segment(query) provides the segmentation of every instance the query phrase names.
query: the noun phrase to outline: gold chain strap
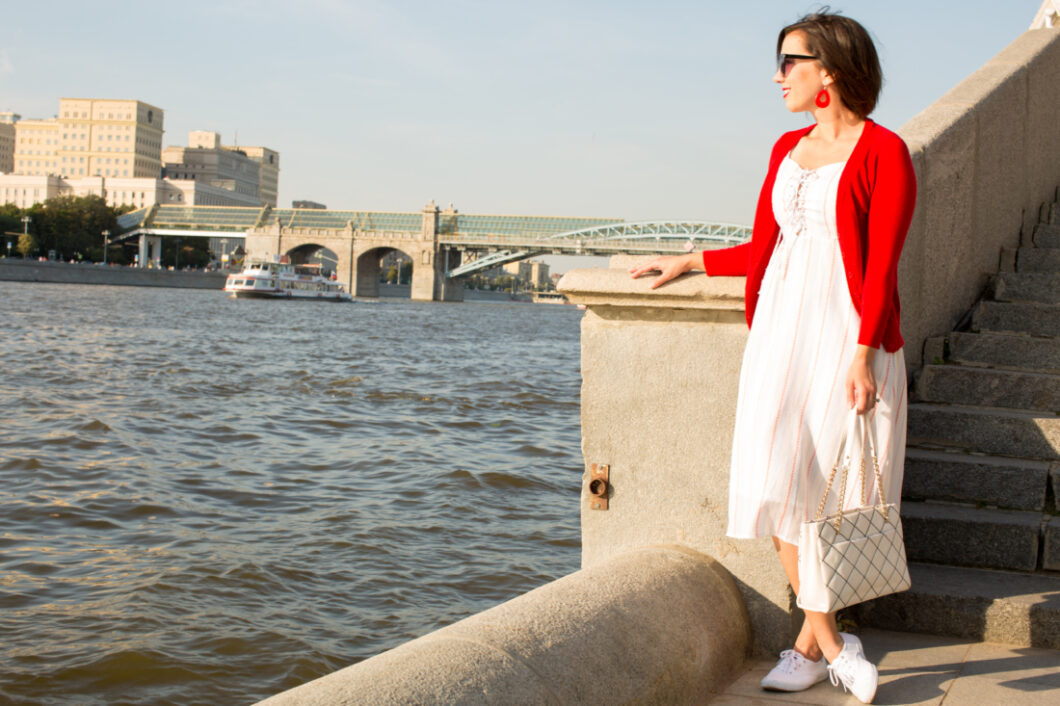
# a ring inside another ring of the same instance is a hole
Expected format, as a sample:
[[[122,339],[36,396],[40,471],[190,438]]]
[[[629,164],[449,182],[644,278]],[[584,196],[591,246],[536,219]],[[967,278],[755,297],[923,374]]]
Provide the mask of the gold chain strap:
[[[849,467],[850,463],[842,463],[848,446],[852,441],[850,432],[856,425],[857,421],[855,418],[843,441],[828,479],[825,490],[815,516],[815,520],[821,520],[826,504],[838,468],[841,462],[843,467],[839,497],[839,506],[834,523],[835,529],[839,531],[844,511],[843,507]],[[889,519],[884,495],[875,442],[872,432],[868,427],[868,421],[863,419],[866,429],[863,439],[861,459],[859,467],[860,498],[863,505],[867,504],[865,477],[865,446],[867,441],[871,451],[875,483],[884,519]]]

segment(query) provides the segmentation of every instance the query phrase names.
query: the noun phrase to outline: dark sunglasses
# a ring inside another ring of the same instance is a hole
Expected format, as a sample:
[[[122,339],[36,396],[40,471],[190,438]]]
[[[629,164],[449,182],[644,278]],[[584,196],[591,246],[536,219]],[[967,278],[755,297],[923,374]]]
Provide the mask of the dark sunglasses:
[[[796,60],[802,59],[805,60],[815,60],[820,58],[816,56],[792,54],[786,54],[782,53],[778,55],[778,69],[782,76],[786,78],[789,72],[794,65]]]

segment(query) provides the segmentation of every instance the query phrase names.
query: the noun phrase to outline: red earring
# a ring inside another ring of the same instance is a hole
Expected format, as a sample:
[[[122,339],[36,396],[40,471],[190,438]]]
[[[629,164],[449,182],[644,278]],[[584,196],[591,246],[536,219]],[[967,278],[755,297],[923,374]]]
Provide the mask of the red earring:
[[[815,99],[815,104],[820,108],[826,108],[830,103],[830,95],[828,92],[827,88],[823,88],[817,95]]]

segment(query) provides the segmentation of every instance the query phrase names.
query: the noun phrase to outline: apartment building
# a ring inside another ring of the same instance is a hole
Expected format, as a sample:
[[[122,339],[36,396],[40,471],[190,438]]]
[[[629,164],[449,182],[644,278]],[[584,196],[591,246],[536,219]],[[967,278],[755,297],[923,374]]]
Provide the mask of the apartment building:
[[[277,206],[278,193],[279,153],[266,147],[222,146],[220,136],[217,132],[201,131],[191,131],[189,135],[187,147],[177,146],[166,147],[163,153],[164,174],[167,178],[179,180],[189,179],[232,190],[242,195],[255,197],[264,205]]]
[[[158,178],[161,174],[161,157],[164,115],[161,109],[138,100],[60,98],[59,114],[54,118],[15,121],[14,173],[34,176],[57,175],[71,178],[93,176]]]

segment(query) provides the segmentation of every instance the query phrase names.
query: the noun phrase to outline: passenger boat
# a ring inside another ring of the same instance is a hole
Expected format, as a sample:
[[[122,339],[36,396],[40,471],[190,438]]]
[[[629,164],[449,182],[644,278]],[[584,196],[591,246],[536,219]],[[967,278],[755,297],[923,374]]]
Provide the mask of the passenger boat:
[[[312,299],[332,301],[352,301],[352,297],[339,282],[325,278],[321,272],[321,266],[316,264],[295,265],[283,260],[272,262],[261,260],[249,260],[242,271],[228,276],[224,290],[237,298],[250,298]]]
[[[532,300],[534,303],[569,304],[566,296],[558,292],[550,291],[548,292],[542,291],[533,293]]]

